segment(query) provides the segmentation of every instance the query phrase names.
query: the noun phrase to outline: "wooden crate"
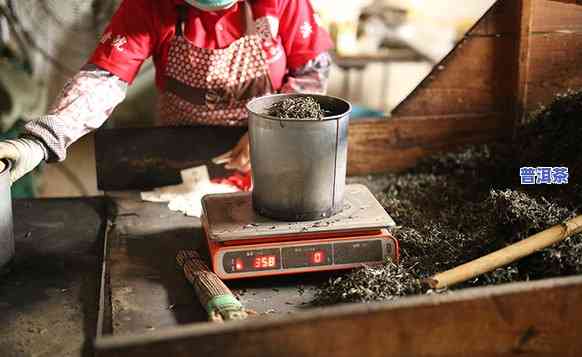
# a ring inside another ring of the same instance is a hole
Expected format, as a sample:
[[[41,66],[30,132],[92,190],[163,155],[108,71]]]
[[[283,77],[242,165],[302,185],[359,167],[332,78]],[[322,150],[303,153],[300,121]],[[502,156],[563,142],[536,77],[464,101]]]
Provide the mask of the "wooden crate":
[[[273,278],[268,281],[238,282],[238,288],[243,287],[254,295],[252,304],[245,300],[245,306],[264,312],[273,307],[278,311],[245,321],[222,324],[204,322],[205,314],[197,302],[193,291],[172,261],[177,250],[201,243],[198,221],[169,211],[162,205],[144,204],[128,195],[117,194],[109,216],[113,223],[106,232],[100,304],[95,351],[97,357],[134,356],[218,356],[222,357],[289,356],[336,357],[367,356],[515,356],[582,356],[582,276],[568,277],[461,290],[452,294],[413,296],[390,302],[355,304],[317,308],[287,305],[289,300],[297,302],[296,282],[300,282],[307,290],[311,276],[296,277],[294,281]],[[310,296],[301,296],[302,301],[309,301]]]
[[[104,325],[111,308],[108,304],[108,270],[104,267],[99,332],[95,340],[96,356],[271,356],[501,356],[521,355],[536,356],[582,356],[582,277],[568,277],[465,290],[454,294],[409,297],[393,302],[347,305],[308,310],[287,316],[266,317],[221,325],[202,323],[170,327],[143,334],[108,335]],[[582,6],[577,6],[577,1],[525,0],[499,0],[469,32],[455,48],[397,108],[391,118],[356,122],[350,125],[349,174],[365,174],[412,167],[418,159],[437,151],[452,149],[463,144],[489,142],[511,137],[526,112],[550,100],[555,93],[582,85],[582,71],[578,64],[582,57]],[[99,186],[109,190],[112,176],[123,177],[123,187],[116,185],[115,189],[142,188],[151,172],[178,170],[208,159],[186,150],[170,150],[161,157],[151,146],[142,151],[135,147],[152,134],[151,129],[135,129],[129,148],[124,146],[124,137],[105,130],[96,137],[101,150],[115,150],[98,158]],[[166,141],[186,143],[193,130],[155,129]],[[106,158],[130,158],[112,171]],[[231,133],[225,148],[241,133]]]

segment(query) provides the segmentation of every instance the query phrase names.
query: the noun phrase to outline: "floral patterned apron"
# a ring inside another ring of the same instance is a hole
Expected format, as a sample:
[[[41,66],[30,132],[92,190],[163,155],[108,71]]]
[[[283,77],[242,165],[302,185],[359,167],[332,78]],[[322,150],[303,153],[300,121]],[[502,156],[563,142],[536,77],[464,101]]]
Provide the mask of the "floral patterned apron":
[[[244,0],[242,7],[242,14],[245,34],[226,48],[220,49],[208,49],[195,46],[183,35],[187,19],[188,9],[186,5],[178,5],[178,19],[176,25],[176,33],[170,45],[168,61],[165,71],[165,90],[162,94],[160,113],[162,125],[209,125],[242,126],[247,124],[247,114],[245,106],[250,99],[272,92],[266,57],[262,49],[260,36],[257,34],[255,22],[250,4]]]

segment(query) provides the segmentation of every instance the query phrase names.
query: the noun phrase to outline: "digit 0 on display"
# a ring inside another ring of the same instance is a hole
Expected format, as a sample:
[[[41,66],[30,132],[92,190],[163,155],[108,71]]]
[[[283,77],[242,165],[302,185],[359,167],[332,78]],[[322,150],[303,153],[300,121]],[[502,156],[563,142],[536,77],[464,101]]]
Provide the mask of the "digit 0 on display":
[[[325,259],[325,252],[323,251],[316,251],[311,254],[311,263],[314,264],[321,264]]]
[[[332,265],[332,244],[318,244],[316,245],[309,245],[286,248],[282,248],[283,262],[284,268],[298,268],[314,266]]]

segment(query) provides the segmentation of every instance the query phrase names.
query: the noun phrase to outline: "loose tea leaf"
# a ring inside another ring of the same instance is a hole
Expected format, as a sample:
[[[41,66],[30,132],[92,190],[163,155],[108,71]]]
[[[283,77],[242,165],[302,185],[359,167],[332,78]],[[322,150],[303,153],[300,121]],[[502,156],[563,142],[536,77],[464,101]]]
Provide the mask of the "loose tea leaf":
[[[318,120],[325,118],[325,112],[317,101],[313,97],[305,96],[299,96],[297,97],[289,97],[273,104],[268,109],[268,115],[284,119]]]
[[[518,131],[519,135],[513,143],[471,146],[458,153],[445,153],[425,160],[407,173],[354,178],[350,178],[349,182],[366,184],[400,226],[392,229],[392,234],[400,241],[402,261],[399,265],[388,263],[381,267],[365,267],[333,278],[317,290],[314,304],[329,304],[393,299],[406,295],[431,292],[421,289],[417,283],[420,279],[457,266],[523,239],[534,233],[566,220],[580,213],[582,180],[577,173],[582,173],[582,92],[570,92],[558,96],[551,104],[534,114]],[[576,274],[582,274],[582,234],[577,234],[554,246],[543,250],[512,264],[476,278],[454,288],[494,284]],[[565,185],[520,185],[519,166],[564,166],[569,168],[569,183]]]
[[[414,274],[402,265],[397,265],[389,261],[381,267],[366,267],[354,271],[353,273],[331,279],[329,283],[317,291],[315,298],[318,304],[323,305],[332,304],[340,302],[365,302],[377,300],[388,300],[401,296],[420,293],[422,289],[420,282]],[[385,284],[388,280],[391,284]]]

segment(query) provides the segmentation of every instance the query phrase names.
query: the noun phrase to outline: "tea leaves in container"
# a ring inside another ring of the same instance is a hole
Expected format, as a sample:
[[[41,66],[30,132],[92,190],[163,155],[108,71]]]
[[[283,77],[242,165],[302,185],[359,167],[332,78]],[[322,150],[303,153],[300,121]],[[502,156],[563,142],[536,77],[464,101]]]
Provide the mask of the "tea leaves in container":
[[[293,97],[293,96],[284,99],[273,104],[268,109],[268,115],[282,119],[315,120],[321,120],[325,117],[326,113],[321,107],[320,103],[312,97],[308,96],[301,96]]]

